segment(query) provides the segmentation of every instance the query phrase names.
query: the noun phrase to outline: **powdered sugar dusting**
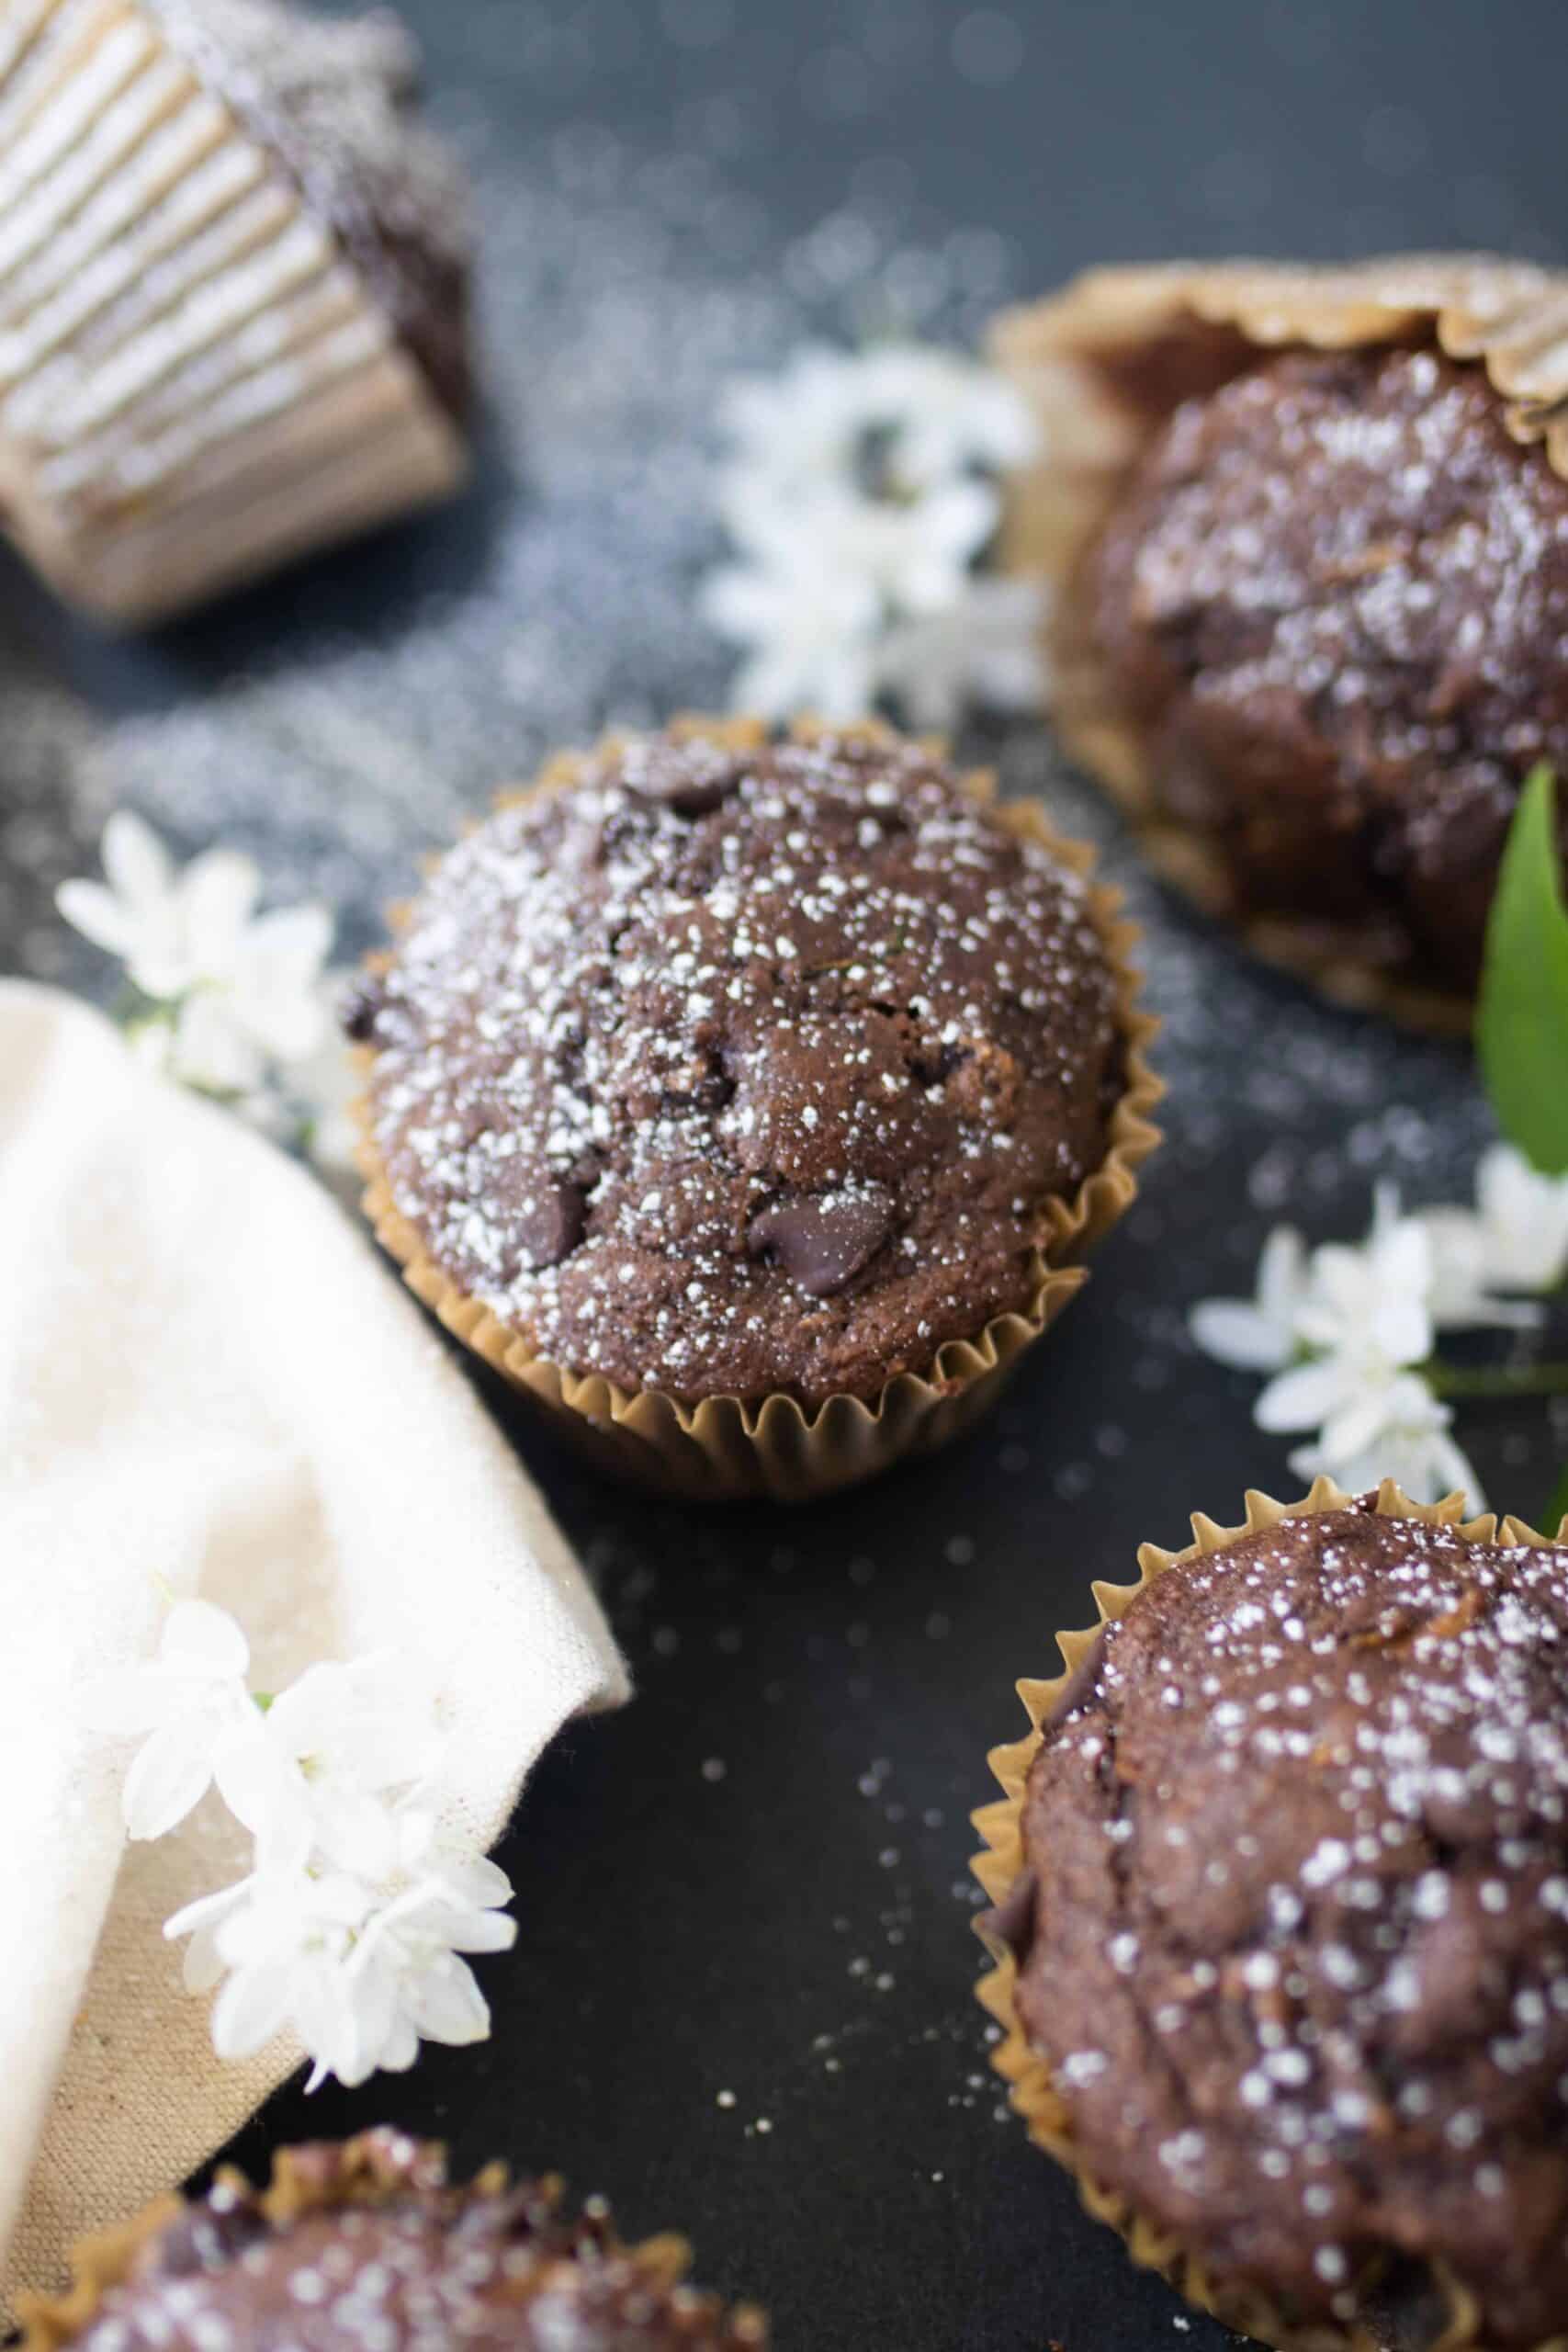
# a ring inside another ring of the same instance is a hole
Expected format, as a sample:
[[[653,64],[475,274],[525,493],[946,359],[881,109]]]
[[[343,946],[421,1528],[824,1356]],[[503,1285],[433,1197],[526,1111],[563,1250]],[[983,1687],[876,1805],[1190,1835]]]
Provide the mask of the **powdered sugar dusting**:
[[[830,738],[772,748],[654,736],[599,758],[564,792],[500,811],[453,853],[423,895],[361,1023],[374,1048],[376,1130],[396,1197],[451,1280],[570,1368],[689,1394],[874,1389],[903,1364],[924,1369],[945,1339],[974,1335],[995,1313],[1029,1305],[1032,1249],[1046,1237],[1048,1199],[1069,1197],[1104,1155],[1107,1108],[1121,1085],[1112,974],[1080,880],[1034,842],[1019,841],[918,746]]]
[[[1345,2316],[1340,2291],[1385,2238],[1412,2255],[1441,2252],[1476,2290],[1493,2293],[1498,2341],[1534,2341],[1561,2307],[1568,2081],[1568,1551],[1469,1542],[1453,1528],[1376,1518],[1367,1508],[1298,1521],[1168,1572],[1105,1637],[1090,1690],[1046,1741],[1032,1781],[1029,1850],[1042,1875],[1028,2018],[1069,2093],[1089,2161],[1157,2218],[1196,2235],[1217,2272],[1249,2265]],[[1071,1883],[1109,1919],[1114,1971],[1086,1998],[1065,1992],[1055,1905]],[[1063,1819],[1067,1805],[1088,1809],[1082,1833]]]

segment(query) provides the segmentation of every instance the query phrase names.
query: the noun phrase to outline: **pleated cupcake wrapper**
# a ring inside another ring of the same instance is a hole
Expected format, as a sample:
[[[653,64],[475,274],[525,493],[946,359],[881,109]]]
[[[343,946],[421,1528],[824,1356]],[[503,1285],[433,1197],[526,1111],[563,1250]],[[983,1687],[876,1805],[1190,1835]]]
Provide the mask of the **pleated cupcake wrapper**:
[[[468,468],[462,439],[331,230],[312,218],[287,167],[204,84],[141,0],[13,0],[0,32],[0,500],[9,534],[60,594],[114,622],[149,623],[312,549],[449,494]]]
[[[260,2211],[273,2226],[287,2227],[314,2213],[374,2209],[411,2191],[438,2193],[447,2188],[445,2149],[382,2128],[346,2142],[278,2150],[274,2156],[271,2181],[257,2198]],[[22,2331],[18,2352],[61,2352],[94,2323],[107,2293],[129,2280],[141,2253],[186,2212],[185,2199],[170,2192],[123,2224],[79,2242],[71,2254],[73,2285],[62,2296],[22,2296],[17,2315]],[[716,2299],[682,2285],[691,2258],[688,2244],[679,2235],[663,2234],[629,2247],[610,2237],[609,2245],[672,2322],[727,2352],[766,2352],[769,2329],[761,2312],[743,2304],[726,2314]],[[460,2190],[447,2192],[467,2206],[502,2198],[510,2185],[507,2166],[498,2163],[486,2167]],[[235,2168],[225,2166],[218,2170],[217,2183],[248,2195],[250,2184]],[[552,2176],[536,2184],[553,2207],[560,2196],[560,2182]]]
[[[1264,2291],[1213,2278],[1198,2253],[1139,2211],[1114,2187],[1095,2178],[1075,2140],[1070,2106],[1058,2088],[1048,2061],[1029,2043],[1017,2009],[1018,1959],[1003,1939],[981,1928],[993,1965],[976,1986],[978,1998],[1003,2032],[990,2057],[1033,2142],[1074,2176],[1085,2209],[1121,2235],[1135,2263],[1164,2275],[1187,2301],[1280,2352],[1384,2352],[1384,2340],[1368,2322],[1344,2326],[1293,2322]],[[1244,1522],[1224,1528],[1200,1512],[1192,1514],[1193,1544],[1176,1553],[1147,1544],[1139,1548],[1139,1580],[1125,1587],[1097,1580],[1092,1589],[1100,1617],[1097,1626],[1056,1636],[1066,1670],[1053,1679],[1022,1679],[1016,1685],[1032,1726],[1023,1737],[994,1748],[987,1759],[1005,1795],[972,1815],[986,1849],[974,1859],[973,1868],[993,1905],[1004,1903],[1025,1868],[1021,1822],[1028,1775],[1043,1739],[1043,1728],[1105,1626],[1121,1620],[1144,1591],[1176,1564],[1217,1553],[1290,1519],[1347,1509],[1354,1499],[1322,1476],[1301,1501],[1286,1506],[1256,1490],[1247,1490]],[[1473,1541],[1542,1545],[1551,1541],[1516,1518],[1463,1520],[1463,1498],[1457,1494],[1432,1507],[1415,1503],[1391,1480],[1384,1480],[1376,1498],[1379,1514],[1458,1528]],[[1434,2278],[1448,2298],[1449,2316],[1444,2331],[1424,2352],[1485,2352],[1475,2300],[1460,2282],[1434,2265]],[[1568,2352],[1568,2335],[1558,2335],[1536,2352]]]
[[[991,330],[993,357],[1027,397],[1040,422],[1043,457],[1013,481],[1004,552],[1008,568],[1039,576],[1062,592],[1141,449],[1183,398],[1218,387],[1265,350],[1297,345],[1327,351],[1427,337],[1453,359],[1480,364],[1497,395],[1508,433],[1522,445],[1541,445],[1554,470],[1568,479],[1568,274],[1485,255],[1409,255],[1323,267],[1241,263],[1101,268],[1083,275],[1048,300],[1004,313]],[[1330,998],[1447,1035],[1468,1030],[1472,1006],[1461,993],[1413,984],[1378,964],[1357,931],[1293,915],[1258,915],[1240,905],[1225,860],[1205,836],[1162,815],[1155,774],[1135,729],[1128,725],[1066,594],[1058,594],[1053,652],[1055,719],[1066,746],[1123,808],[1155,870],[1205,911],[1234,922],[1257,955],[1307,978]]]
[[[415,1227],[398,1209],[374,1136],[367,1101],[359,1103],[366,1209],[380,1243],[401,1266],[407,1283],[441,1321],[516,1389],[530,1396],[604,1467],[666,1492],[699,1499],[807,1500],[873,1476],[903,1457],[935,1449],[968,1428],[994,1401],[1022,1353],[1044,1331],[1089,1277],[1082,1260],[1127,1210],[1136,1194],[1136,1171],[1160,1139],[1148,1116],[1163,1091],[1145,1056],[1158,1023],[1136,1008],[1141,978],[1128,959],[1139,933],[1120,918],[1120,893],[1095,888],[1089,904],[1116,973],[1125,1061],[1125,1088],[1110,1119],[1106,1159],[1069,1202],[1050,1203],[1051,1237],[1033,1260],[1028,1308],[994,1318],[973,1339],[947,1342],[928,1374],[899,1373],[871,1400],[840,1393],[811,1410],[783,1392],[753,1399],[722,1395],[690,1405],[654,1388],[629,1390],[598,1374],[575,1373],[532,1347],[524,1336],[461,1291],[432,1259]],[[1093,851],[1058,837],[1040,807],[1024,802],[995,804],[1000,820],[1081,876],[1093,870]],[[748,749],[767,742],[770,731],[761,720],[690,718],[676,721],[677,729]],[[791,730],[796,740],[900,740],[877,722],[831,729],[803,719]],[[571,784],[587,763],[570,753],[551,763],[530,791],[546,793]],[[994,780],[980,774],[966,780],[980,797],[992,798]],[[609,738],[592,757],[613,753],[620,739]],[[373,1050],[361,1048],[362,1068],[373,1068]],[[395,908],[389,919],[397,928],[406,910]]]

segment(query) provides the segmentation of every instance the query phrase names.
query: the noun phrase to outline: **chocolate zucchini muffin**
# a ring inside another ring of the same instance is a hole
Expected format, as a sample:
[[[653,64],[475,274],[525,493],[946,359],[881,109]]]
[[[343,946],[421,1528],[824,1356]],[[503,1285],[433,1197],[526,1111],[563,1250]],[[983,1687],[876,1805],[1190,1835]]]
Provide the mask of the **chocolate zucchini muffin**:
[[[6,528],[59,593],[115,621],[154,620],[286,560],[449,492],[466,469],[469,233],[462,179],[415,118],[417,52],[389,15],[321,22],[274,0],[20,0],[0,25],[0,146],[18,159],[0,286],[0,461],[6,480]]]
[[[1107,1159],[1111,1118],[1129,1081],[1118,974],[1080,873],[1006,823],[933,752],[882,733],[778,742],[693,732],[607,746],[553,789],[504,805],[440,863],[353,1018],[369,1050],[369,1133],[391,1197],[446,1279],[540,1352],[571,1370],[686,1400],[785,1393],[811,1409],[837,1394],[872,1398],[900,1372],[928,1372],[943,1345],[1031,1307],[1056,1216]]]
[[[1338,353],[1288,352],[1179,408],[1150,444],[1087,557],[1079,594],[1112,693],[1142,733],[1163,813],[1208,835],[1226,863],[1239,907],[1343,925],[1384,964],[1417,964],[1458,989],[1474,987],[1503,844],[1523,776],[1539,758],[1568,766],[1568,488],[1540,450],[1518,447],[1482,372],[1428,349],[1375,347]]]
[[[1016,1360],[1084,1282],[1083,1258],[1135,1195],[1134,1170],[1159,1139],[1145,1115],[1158,1097],[1116,899],[1088,882],[1090,854],[1060,840],[1031,803],[992,807],[986,777],[961,777],[940,752],[878,726],[798,729],[783,742],[754,720],[696,720],[555,762],[533,791],[506,801],[437,865],[349,1015],[364,1059],[367,1210],[413,1288],[457,1334],[613,1468],[695,1496],[821,1494],[947,1439],[992,1399]]]
[[[725,2312],[716,2299],[680,2285],[685,2249],[672,2239],[624,2247],[601,2210],[563,2215],[557,2183],[507,2184],[499,2167],[466,2187],[447,2187],[443,2152],[383,2130],[345,2143],[306,2146],[280,2154],[271,2189],[258,2194],[233,2173],[188,2206],[171,2199],[116,2236],[83,2250],[81,2284],[72,2297],[25,2311],[24,2352],[254,2352],[286,2344],[297,2352],[414,2352],[414,2347],[463,2344],[477,2352],[737,2352],[767,2345],[766,2324],[756,2311]]]
[[[1213,2307],[1277,2342],[1304,2341],[1314,2326],[1410,2348],[1474,2340],[1495,2352],[1528,2352],[1568,2327],[1568,1547],[1485,1539],[1435,1519],[1389,1515],[1371,1498],[1285,1519],[1163,1567],[1101,1634],[1041,1715],[1039,1742],[1019,1794],[1020,1870],[998,1928],[1013,1951],[1012,2018],[1034,2065],[1045,2069],[1074,2165],[1200,2271]]]
[[[1477,981],[1501,850],[1524,777],[1538,760],[1568,766],[1568,444],[1554,422],[1568,387],[1555,321],[1568,278],[1502,262],[1413,258],[1318,272],[1253,266],[1098,272],[999,330],[1003,356],[1045,412],[1055,464],[1019,487],[1017,558],[1055,576],[1062,728],[1071,746],[1128,806],[1161,868],[1276,957],[1308,969],[1338,993],[1461,1024]]]

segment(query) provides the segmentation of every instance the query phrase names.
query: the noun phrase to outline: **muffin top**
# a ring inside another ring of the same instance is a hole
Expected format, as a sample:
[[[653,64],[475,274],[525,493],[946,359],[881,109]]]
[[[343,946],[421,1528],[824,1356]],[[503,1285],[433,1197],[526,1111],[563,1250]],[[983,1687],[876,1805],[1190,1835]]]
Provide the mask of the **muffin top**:
[[[671,2283],[680,2257],[669,2240],[640,2249],[622,2248],[602,2213],[563,2219],[552,2184],[446,2186],[441,2152],[383,2131],[352,2143],[294,2149],[283,2162],[288,2194],[261,2196],[229,2178],[141,2243],[124,2278],[104,2290],[87,2323],[65,2337],[50,2320],[28,2341],[77,2344],[85,2352],[240,2352],[286,2345],[293,2352],[416,2352],[416,2347],[461,2344],[475,2352],[739,2352],[766,2345],[766,2327],[757,2312],[725,2313],[715,2300]]]
[[[1568,2311],[1568,1549],[1471,1542],[1454,1529],[1377,1514],[1371,1497],[1350,1508],[1293,1520],[1162,1573],[1101,1637],[1065,1691],[1029,1774],[1022,1823],[1028,1876],[1011,1909],[1021,1959],[1017,2010],[1067,2106],[1085,2169],[1200,2254],[1213,2278],[1259,2285],[1299,2314],[1347,2318],[1372,2258],[1400,2257],[1386,2284],[1411,2310],[1442,2308],[1427,2264],[1440,2256],[1483,2305],[1487,2346],[1530,2347],[1557,2334]]]
[[[1568,488],[1540,450],[1516,444],[1483,370],[1426,348],[1380,346],[1336,352],[1286,351],[1178,409],[1147,447],[1090,555],[1085,584],[1089,626],[1118,696],[1147,731],[1156,786],[1169,814],[1222,836],[1245,910],[1291,910],[1359,925],[1378,960],[1421,962],[1453,985],[1474,983],[1502,842],[1524,774],[1539,757],[1568,765]]]
[[[445,407],[461,421],[472,401],[466,309],[471,236],[467,185],[445,149],[414,118],[421,60],[412,39],[389,12],[380,8],[344,21],[318,18],[281,0],[151,0],[171,40],[256,139],[276,153],[317,216],[336,235]]]
[[[375,1053],[368,1091],[375,1145],[397,1206],[448,1279],[566,1368],[682,1396],[872,1394],[900,1369],[928,1370],[941,1345],[1032,1304],[1051,1199],[1069,1198],[1102,1160],[1123,1064],[1116,977],[1080,876],[1006,826],[933,752],[886,735],[749,744],[716,735],[660,735],[600,751],[554,788],[503,807],[446,856],[415,904],[389,966],[350,1018]]]

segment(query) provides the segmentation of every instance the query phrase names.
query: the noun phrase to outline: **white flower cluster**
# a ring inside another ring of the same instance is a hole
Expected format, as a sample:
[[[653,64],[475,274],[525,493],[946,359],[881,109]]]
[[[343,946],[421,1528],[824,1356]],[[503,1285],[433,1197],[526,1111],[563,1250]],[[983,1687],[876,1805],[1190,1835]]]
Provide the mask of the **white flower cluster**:
[[[308,906],[257,914],[262,876],[251,858],[221,849],[209,850],[178,870],[157,835],[136,815],[123,810],[111,817],[102,841],[103,881],[70,880],[57,893],[58,910],[73,928],[122,963],[130,990],[123,1023],[137,1051],[169,1077],[231,1103],[274,1136],[303,1140],[324,1165],[346,1164],[354,1148],[347,1107],[354,1087],[352,1061],[336,1031],[334,1013],[343,980],[325,972],[333,925],[326,908]]]
[[[1225,1365],[1271,1375],[1254,1406],[1257,1426],[1272,1432],[1316,1432],[1290,1460],[1303,1477],[1326,1473],[1352,1491],[1393,1476],[1414,1499],[1430,1501],[1461,1488],[1478,1510],[1486,1507],[1474,1471],[1451,1434],[1452,1410],[1441,1397],[1442,1370],[1431,1363],[1438,1332],[1447,1329],[1531,1327],[1543,1312],[1534,1298],[1568,1276],[1568,1180],[1540,1175],[1511,1146],[1498,1145],[1483,1155],[1478,1170],[1476,1204],[1403,1215],[1391,1189],[1379,1188],[1371,1232],[1360,1246],[1325,1245],[1309,1252],[1293,1228],[1276,1227],[1264,1245],[1254,1298],[1206,1300],[1192,1309],[1190,1325],[1199,1346]]]
[[[397,1658],[317,1664],[275,1698],[249,1693],[249,1646],[236,1620],[209,1602],[187,1600],[170,1610],[156,1660],[101,1677],[88,1697],[88,1713],[100,1730],[146,1735],[123,1785],[123,1817],[132,1838],[156,1838],[175,1828],[214,1786],[254,1842],[253,1871],[236,1884],[190,1904],[166,1922],[165,1936],[189,1939],[184,1975],[193,1994],[218,1990],[210,2025],[219,2055],[242,2059],[292,2029],[314,2062],[310,2088],[330,2075],[353,2086],[377,2070],[409,2068],[422,2039],[463,2045],[487,2038],[489,2008],[463,1954],[504,1951],[515,1940],[515,1923],[501,1910],[513,1895],[508,1879],[492,1862],[456,1860],[445,1849],[428,1795],[443,1747],[429,1696]]]
[[[887,345],[857,355],[808,345],[777,379],[742,380],[731,388],[722,415],[733,452],[719,479],[719,508],[739,558],[709,577],[703,602],[719,633],[750,650],[732,690],[736,707],[777,720],[807,709],[826,719],[856,719],[886,698],[915,727],[949,727],[970,700],[1000,709],[1037,707],[1044,693],[1038,645],[1043,605],[1034,584],[976,572],[1000,518],[995,476],[1032,456],[1036,435],[1027,406],[1007,381],[974,360],[933,347]]]

